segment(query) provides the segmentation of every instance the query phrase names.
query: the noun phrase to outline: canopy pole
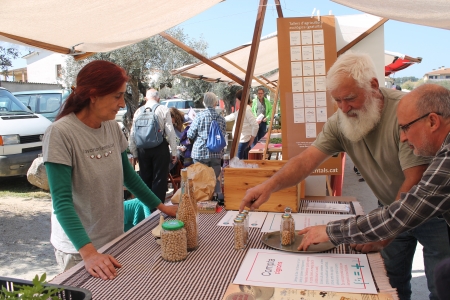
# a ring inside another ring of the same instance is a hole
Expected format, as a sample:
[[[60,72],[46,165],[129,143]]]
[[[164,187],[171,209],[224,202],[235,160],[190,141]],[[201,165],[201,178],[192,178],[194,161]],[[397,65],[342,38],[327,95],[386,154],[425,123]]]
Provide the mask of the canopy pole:
[[[270,137],[271,135],[274,118],[275,113],[277,109],[277,104],[279,96],[279,80],[277,84],[277,85],[274,84],[274,83],[263,76],[260,76],[264,79],[269,83],[275,86],[276,86],[274,104],[273,103],[272,113],[269,125],[268,133],[264,149],[263,150],[263,160],[266,160],[266,155],[270,141]],[[283,18],[283,15],[280,2],[279,0],[274,0],[279,18]]]
[[[283,14],[280,2],[279,0],[274,0],[276,7],[278,15],[279,18],[283,18]]]
[[[232,73],[227,70],[211,60],[207,58],[190,47],[186,45],[180,41],[171,36],[165,32],[161,32],[160,35],[161,36],[185,51],[213,68],[233,80],[240,85],[244,85],[244,81],[239,77]]]
[[[356,38],[341,49],[337,52],[337,57],[344,53],[362,40],[389,20],[388,18],[382,18],[382,19],[370,28],[364,32]]]
[[[272,81],[262,75],[260,75],[261,78],[267,81],[267,83],[273,85],[276,89],[277,85],[278,84],[276,84]]]
[[[221,56],[221,58],[244,73],[245,73],[245,70],[226,57],[225,56]],[[258,82],[259,83],[263,85],[270,90],[270,91],[275,92],[275,89],[274,89],[259,79],[254,76],[252,78]]]
[[[241,100],[241,102],[246,103],[248,100],[250,93],[250,88],[256,62],[257,55],[259,47],[264,20],[266,10],[267,0],[260,0],[257,16],[256,20],[254,33],[252,41],[248,63],[247,70],[245,74],[245,80],[243,86],[243,90]],[[246,109],[239,109],[238,116],[236,120],[236,126],[234,136],[230,153],[230,157],[233,158],[237,152],[242,128],[242,121],[245,116]],[[245,104],[241,107],[245,108]]]
[[[279,97],[279,83],[276,89],[274,102],[272,110],[272,113],[269,125],[268,133],[263,152],[263,160],[267,159],[266,158],[266,155],[270,141],[270,135],[271,135],[274,118],[275,113],[277,109],[277,104]]]

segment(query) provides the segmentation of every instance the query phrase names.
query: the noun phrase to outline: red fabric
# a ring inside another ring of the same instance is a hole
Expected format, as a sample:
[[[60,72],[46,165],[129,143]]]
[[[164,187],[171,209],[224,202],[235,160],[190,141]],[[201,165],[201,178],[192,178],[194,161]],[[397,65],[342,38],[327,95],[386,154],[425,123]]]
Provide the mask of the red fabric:
[[[397,58],[395,61],[390,64],[385,66],[385,76],[387,76],[391,74],[404,69],[410,66],[414,63],[407,59],[405,59]]]

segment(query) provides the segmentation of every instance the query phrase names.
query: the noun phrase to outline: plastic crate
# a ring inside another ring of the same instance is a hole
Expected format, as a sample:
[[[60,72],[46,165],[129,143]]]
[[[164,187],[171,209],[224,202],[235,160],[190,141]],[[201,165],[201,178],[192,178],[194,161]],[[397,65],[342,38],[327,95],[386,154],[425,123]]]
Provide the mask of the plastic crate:
[[[86,289],[69,286],[60,285],[52,284],[44,284],[44,286],[49,286],[57,288],[65,289],[64,290],[54,295],[60,298],[58,299],[71,300],[92,300],[92,293]],[[24,285],[31,286],[33,285],[32,281],[23,280],[14,278],[0,277],[0,292],[4,286],[8,291],[18,290],[17,286]]]

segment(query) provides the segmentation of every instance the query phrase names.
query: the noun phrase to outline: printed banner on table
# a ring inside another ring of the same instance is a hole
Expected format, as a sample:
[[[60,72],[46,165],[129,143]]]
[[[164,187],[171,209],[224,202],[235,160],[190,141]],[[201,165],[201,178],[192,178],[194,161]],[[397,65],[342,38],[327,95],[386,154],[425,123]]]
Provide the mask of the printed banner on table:
[[[271,250],[255,249],[249,249],[243,262],[233,283],[245,285],[316,290],[321,290],[356,293],[377,294],[376,288],[374,282],[366,255],[362,254],[330,254],[326,253],[316,254],[307,254],[291,253]]]

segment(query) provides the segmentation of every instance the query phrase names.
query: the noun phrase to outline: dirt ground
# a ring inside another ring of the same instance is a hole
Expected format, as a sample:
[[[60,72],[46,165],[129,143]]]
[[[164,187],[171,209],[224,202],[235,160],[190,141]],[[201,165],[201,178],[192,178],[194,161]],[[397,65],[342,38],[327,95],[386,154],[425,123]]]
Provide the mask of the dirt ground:
[[[47,273],[47,280],[51,279],[59,273],[59,269],[56,263],[52,246],[50,242],[50,230],[51,200],[47,199],[4,197],[0,197],[0,276],[18,278],[29,280],[33,279],[36,274]]]

